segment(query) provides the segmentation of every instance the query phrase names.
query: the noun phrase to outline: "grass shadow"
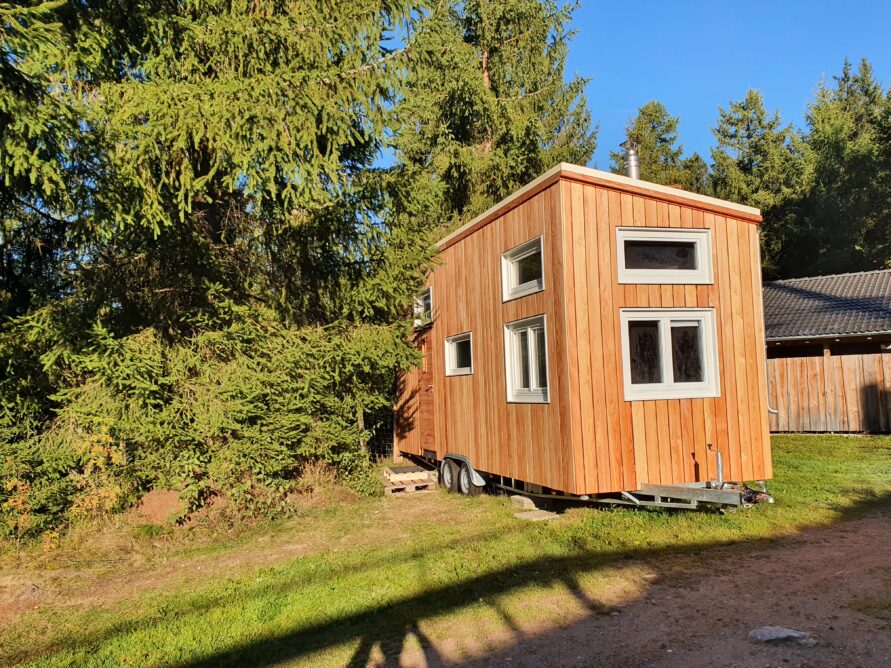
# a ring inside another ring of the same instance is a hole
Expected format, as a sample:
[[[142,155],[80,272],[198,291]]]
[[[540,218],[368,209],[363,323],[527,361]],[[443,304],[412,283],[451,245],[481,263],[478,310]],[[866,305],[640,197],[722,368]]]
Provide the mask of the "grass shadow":
[[[365,665],[375,647],[380,648],[388,665],[396,665],[401,651],[412,634],[416,635],[430,663],[443,662],[431,643],[421,640],[418,624],[425,619],[442,616],[465,607],[480,599],[491,600],[530,585],[563,585],[589,609],[599,611],[600,605],[586,596],[579,583],[579,576],[592,570],[627,563],[630,558],[655,564],[667,557],[686,554],[707,555],[711,560],[728,548],[745,543],[748,550],[776,545],[775,539],[764,538],[755,540],[692,543],[684,546],[629,551],[625,549],[586,552],[564,557],[535,559],[510,568],[484,574],[386,604],[338,616],[285,633],[269,634],[232,648],[210,654],[202,658],[175,664],[186,668],[245,665],[264,666],[291,661],[308,660],[314,653],[348,642],[359,642],[350,665]],[[877,510],[891,508],[891,493],[868,498],[841,512],[836,523],[858,518]],[[802,534],[821,529],[803,529]]]

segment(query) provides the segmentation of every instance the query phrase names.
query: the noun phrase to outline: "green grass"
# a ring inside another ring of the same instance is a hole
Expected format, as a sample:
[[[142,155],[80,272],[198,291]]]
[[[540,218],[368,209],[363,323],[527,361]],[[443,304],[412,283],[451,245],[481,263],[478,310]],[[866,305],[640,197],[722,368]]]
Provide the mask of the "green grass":
[[[439,493],[410,499],[388,499],[341,504],[308,512],[295,519],[233,538],[166,553],[163,561],[182,571],[182,578],[118,601],[113,598],[68,607],[62,599],[25,615],[0,631],[0,664],[22,661],[49,666],[155,665],[237,665],[264,663],[362,664],[383,646],[389,654],[429,642],[458,655],[467,647],[476,651],[519,629],[559,624],[640,596],[648,578],[677,575],[707,556],[716,558],[727,545],[745,541],[750,551],[812,528],[852,518],[889,503],[891,496],[891,437],[786,436],[774,438],[775,480],[769,485],[778,502],[729,515],[648,511],[571,509],[551,523],[527,523],[514,519],[508,501],[501,497],[466,498]],[[263,567],[236,565],[238,555],[257,553],[272,547],[282,553]],[[286,547],[294,543],[298,557],[288,557]]]
[[[885,597],[871,597],[869,598],[859,599],[851,603],[851,607],[868,616],[884,621],[891,621],[891,598]]]

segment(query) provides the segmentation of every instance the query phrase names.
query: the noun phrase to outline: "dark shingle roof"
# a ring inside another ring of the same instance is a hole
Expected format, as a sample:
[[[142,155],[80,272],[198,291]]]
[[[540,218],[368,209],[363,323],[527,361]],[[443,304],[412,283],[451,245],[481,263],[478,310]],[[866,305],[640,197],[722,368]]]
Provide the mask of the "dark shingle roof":
[[[891,333],[891,270],[875,271],[774,281],[764,283],[764,312],[767,341],[794,338],[844,336],[863,334]]]

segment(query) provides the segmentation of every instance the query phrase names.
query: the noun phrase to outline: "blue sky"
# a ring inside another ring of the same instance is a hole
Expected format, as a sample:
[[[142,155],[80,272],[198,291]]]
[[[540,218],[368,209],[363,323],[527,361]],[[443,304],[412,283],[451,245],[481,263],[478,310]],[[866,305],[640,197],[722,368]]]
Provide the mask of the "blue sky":
[[[657,1],[583,2],[574,15],[575,39],[570,43],[567,72],[591,78],[586,91],[594,120],[600,123],[598,146],[593,163],[602,170],[609,167],[609,151],[624,139],[624,125],[640,105],[654,98],[663,102],[671,114],[682,118],[678,134],[687,154],[697,151],[707,158],[719,106],[743,97],[750,86],[763,92],[768,109],[778,109],[785,120],[801,128],[807,105],[821,76],[829,79],[840,71],[845,57],[856,63],[863,55],[872,62],[878,80],[887,87],[891,78],[891,1],[852,2],[800,1]]]

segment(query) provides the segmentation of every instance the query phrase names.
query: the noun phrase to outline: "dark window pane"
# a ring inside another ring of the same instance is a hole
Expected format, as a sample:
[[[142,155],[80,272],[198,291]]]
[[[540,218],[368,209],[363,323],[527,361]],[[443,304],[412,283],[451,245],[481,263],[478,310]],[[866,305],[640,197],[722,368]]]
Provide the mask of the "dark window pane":
[[[530,282],[542,279],[542,262],[540,252],[536,252],[516,260],[517,284],[520,285]]]
[[[544,389],[548,387],[547,380],[546,356],[547,354],[544,328],[535,329],[537,358],[538,380],[538,388]]]
[[[696,270],[696,263],[695,242],[625,240],[624,244],[626,269],[683,270]]]
[[[700,327],[697,323],[689,325],[675,325],[671,327],[672,354],[674,382],[703,382],[702,348],[701,344]]]
[[[518,389],[531,389],[530,380],[529,339],[528,330],[521,330],[517,332],[518,342],[519,370]]]
[[[630,321],[628,325],[631,384],[646,384],[662,382],[661,371],[659,331],[658,321]]]
[[[472,358],[471,343],[470,339],[464,339],[454,343],[455,361],[455,367],[459,369],[464,369],[471,368],[472,364]]]

